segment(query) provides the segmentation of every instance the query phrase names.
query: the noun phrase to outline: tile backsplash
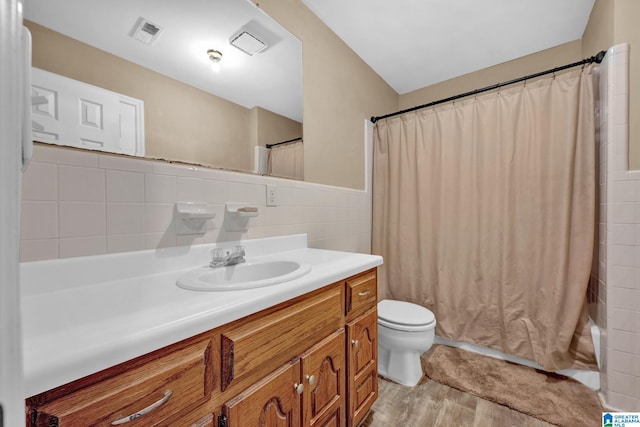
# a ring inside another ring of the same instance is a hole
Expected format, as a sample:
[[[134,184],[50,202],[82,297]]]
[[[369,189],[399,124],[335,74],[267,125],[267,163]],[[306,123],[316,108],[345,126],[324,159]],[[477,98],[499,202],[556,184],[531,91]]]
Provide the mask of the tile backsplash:
[[[179,164],[36,144],[33,159],[23,176],[20,261],[29,261],[91,255],[302,233],[307,233],[310,247],[370,253],[371,230],[371,196],[369,192]],[[216,213],[216,218],[208,223],[206,233],[198,235],[176,235],[175,203],[179,201],[203,202]],[[225,202],[242,202],[258,208],[259,216],[250,219],[248,231],[242,233],[225,230],[223,223]],[[266,207],[266,184],[277,185],[278,206]]]

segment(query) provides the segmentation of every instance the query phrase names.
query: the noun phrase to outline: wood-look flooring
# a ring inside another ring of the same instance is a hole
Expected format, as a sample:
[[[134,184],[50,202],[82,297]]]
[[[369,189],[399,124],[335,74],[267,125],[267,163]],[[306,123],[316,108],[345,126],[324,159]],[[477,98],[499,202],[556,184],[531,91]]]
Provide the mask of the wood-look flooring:
[[[386,427],[390,426],[413,427],[516,427],[548,427],[553,425],[513,410],[509,408],[438,383],[429,379],[425,376],[417,386],[412,388],[403,386],[379,377],[379,397],[368,414],[359,427]]]

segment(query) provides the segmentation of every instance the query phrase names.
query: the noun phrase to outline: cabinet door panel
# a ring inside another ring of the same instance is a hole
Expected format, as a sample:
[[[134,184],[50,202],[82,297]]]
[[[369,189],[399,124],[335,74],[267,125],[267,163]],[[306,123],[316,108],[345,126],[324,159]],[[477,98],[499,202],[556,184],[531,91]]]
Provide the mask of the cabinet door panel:
[[[300,396],[294,387],[299,383],[300,375],[300,361],[296,360],[279,369],[238,396],[225,404],[223,411],[227,419],[227,427],[299,427],[301,422],[300,411]]]
[[[211,392],[210,376],[207,372],[211,344],[209,340],[205,340],[168,354],[137,368],[126,371],[116,376],[97,383],[38,407],[34,417],[36,427],[55,425],[72,427],[77,426],[110,426],[114,420],[132,417],[125,425],[133,427],[156,426],[208,400]]]
[[[345,341],[345,331],[341,329],[316,345],[302,356],[303,376],[305,388],[303,395],[303,425],[307,427],[330,425],[343,426],[345,422],[345,379],[346,373],[344,345]],[[338,424],[333,424],[329,421],[333,420]]]
[[[348,390],[349,426],[355,426],[361,421],[375,401],[378,392],[377,371],[378,348],[377,333],[377,310],[374,308],[347,325],[347,336],[348,382]]]
[[[317,421],[314,425],[316,427],[341,427],[345,425],[344,411],[340,407],[340,409],[325,415],[325,416]]]

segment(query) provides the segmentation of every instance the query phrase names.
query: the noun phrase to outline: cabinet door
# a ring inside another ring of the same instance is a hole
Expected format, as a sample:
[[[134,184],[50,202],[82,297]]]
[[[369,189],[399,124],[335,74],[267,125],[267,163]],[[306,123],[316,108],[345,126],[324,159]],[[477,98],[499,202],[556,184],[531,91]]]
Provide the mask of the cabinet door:
[[[348,426],[356,426],[364,417],[377,398],[378,389],[377,374],[377,356],[378,348],[377,325],[377,310],[374,308],[347,325],[348,392],[348,405],[349,411]]]
[[[298,391],[302,392],[302,387],[299,387],[300,377],[300,359],[287,364],[225,404],[223,410],[226,417],[228,427],[296,427],[301,425],[300,406],[300,395]]]
[[[345,406],[345,377],[346,373],[345,358],[345,331],[341,329],[313,347],[301,357],[302,361],[304,388],[302,396],[303,406],[303,423],[305,427],[317,426],[328,427],[343,427],[346,421]]]

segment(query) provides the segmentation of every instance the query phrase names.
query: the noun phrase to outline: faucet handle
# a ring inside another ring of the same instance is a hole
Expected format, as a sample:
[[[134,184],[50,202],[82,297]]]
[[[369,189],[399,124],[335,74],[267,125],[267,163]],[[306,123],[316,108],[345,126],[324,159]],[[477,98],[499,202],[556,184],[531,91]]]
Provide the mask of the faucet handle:
[[[235,248],[235,252],[241,254],[243,257],[245,254],[245,249],[243,245],[236,245]]]
[[[225,257],[228,253],[228,251],[226,251],[222,248],[216,248],[211,251],[212,259],[215,260],[221,260],[225,258]]]

